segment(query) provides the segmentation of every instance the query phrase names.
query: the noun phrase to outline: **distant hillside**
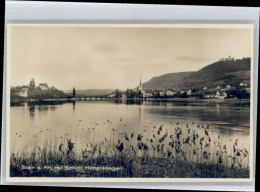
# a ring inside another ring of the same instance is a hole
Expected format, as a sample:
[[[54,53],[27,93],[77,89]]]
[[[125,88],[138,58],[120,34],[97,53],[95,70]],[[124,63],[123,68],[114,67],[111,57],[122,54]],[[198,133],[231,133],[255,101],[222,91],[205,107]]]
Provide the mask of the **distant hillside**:
[[[249,71],[250,69],[250,58],[242,58],[244,59],[233,61],[219,61],[209,65],[196,72],[192,74],[191,73],[190,79],[212,79],[216,78],[220,75],[222,75],[226,73],[241,71]]]
[[[163,89],[172,88],[176,90],[193,88],[191,87],[200,88],[206,86],[210,88],[213,88],[219,85],[224,85],[230,84],[231,86],[235,85],[240,82],[244,82],[245,83],[250,84],[250,58],[244,58],[239,60],[231,61],[221,61],[215,62],[207,66],[196,72],[191,72],[171,73],[156,77],[153,78],[149,81],[143,84],[143,89]]]
[[[153,78],[149,81],[145,83],[143,83],[143,89],[159,89],[172,88],[176,88],[180,86],[193,72],[181,72],[179,73],[171,73],[156,77]]]
[[[224,87],[227,85],[235,86],[239,83],[241,82],[246,83],[249,85],[250,85],[250,71],[239,71],[235,72],[219,74],[219,76],[212,76],[212,78],[199,79],[193,78],[189,79],[189,80],[182,83],[183,90],[184,89],[188,89],[193,87],[198,88],[206,87],[211,88],[215,88],[219,85],[223,87]]]
[[[115,91],[115,89],[89,89],[85,90],[76,90],[76,95],[79,96],[103,96],[108,95]],[[67,91],[63,91],[66,93],[72,93],[72,90],[65,90]]]

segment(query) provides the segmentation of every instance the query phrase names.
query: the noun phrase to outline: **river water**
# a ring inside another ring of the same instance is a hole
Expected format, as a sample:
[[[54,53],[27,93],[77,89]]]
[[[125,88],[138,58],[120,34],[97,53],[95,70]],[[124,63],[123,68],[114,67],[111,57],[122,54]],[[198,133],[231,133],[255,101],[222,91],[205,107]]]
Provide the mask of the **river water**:
[[[43,104],[28,103],[12,104],[10,110],[11,127],[10,131],[11,137],[11,152],[18,152],[24,150],[24,146],[30,147],[33,143],[40,146],[46,138],[55,137],[59,142],[64,142],[66,138],[70,138],[75,144],[75,150],[79,150],[89,142],[99,144],[104,141],[104,138],[108,140],[110,139],[117,140],[123,134],[130,136],[131,133],[142,134],[147,141],[154,134],[155,127],[157,128],[163,125],[164,131],[168,131],[170,135],[175,127],[200,127],[209,125],[209,129],[213,137],[220,137],[225,144],[233,144],[237,138],[239,147],[249,149],[250,133],[250,109],[249,105],[239,105],[232,103],[202,103],[196,104],[181,102],[144,102],[136,104],[117,103],[110,101],[75,101],[77,102],[59,103],[47,103]]]

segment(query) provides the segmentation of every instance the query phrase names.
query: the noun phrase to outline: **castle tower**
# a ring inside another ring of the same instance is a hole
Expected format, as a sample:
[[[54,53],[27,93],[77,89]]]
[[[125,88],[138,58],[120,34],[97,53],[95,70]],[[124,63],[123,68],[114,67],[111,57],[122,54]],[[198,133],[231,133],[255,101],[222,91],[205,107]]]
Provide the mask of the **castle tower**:
[[[33,77],[30,81],[29,86],[31,88],[35,88],[35,82]]]

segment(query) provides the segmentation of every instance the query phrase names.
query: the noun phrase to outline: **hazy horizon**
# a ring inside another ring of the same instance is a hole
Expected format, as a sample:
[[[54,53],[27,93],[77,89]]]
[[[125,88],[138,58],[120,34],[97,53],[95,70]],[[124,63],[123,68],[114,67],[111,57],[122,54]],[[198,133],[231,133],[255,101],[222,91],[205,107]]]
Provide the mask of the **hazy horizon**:
[[[251,28],[154,28],[148,27],[144,28],[138,27],[105,27],[41,26],[21,26],[12,26],[10,30],[10,42],[11,50],[10,54],[11,74],[11,79],[10,83],[12,86],[23,85],[28,85],[31,78],[34,78],[37,86],[40,83],[46,83],[50,86],[54,86],[62,90],[71,90],[74,86],[77,90],[94,89],[120,89],[133,88],[139,85],[141,76],[142,82],[146,82],[154,77],[163,75],[169,73],[173,73],[191,71],[197,71],[206,66],[217,61],[221,58],[231,56],[236,59],[240,59],[244,57],[251,57]]]

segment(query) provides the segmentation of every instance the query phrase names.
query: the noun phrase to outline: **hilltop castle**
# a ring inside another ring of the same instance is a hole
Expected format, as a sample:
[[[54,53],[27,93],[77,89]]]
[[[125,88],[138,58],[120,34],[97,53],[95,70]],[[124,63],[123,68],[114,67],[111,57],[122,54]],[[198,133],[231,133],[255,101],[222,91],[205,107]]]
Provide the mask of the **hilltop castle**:
[[[234,58],[230,56],[227,58],[220,58],[219,61],[234,61]]]

